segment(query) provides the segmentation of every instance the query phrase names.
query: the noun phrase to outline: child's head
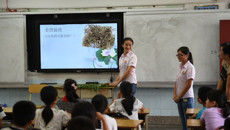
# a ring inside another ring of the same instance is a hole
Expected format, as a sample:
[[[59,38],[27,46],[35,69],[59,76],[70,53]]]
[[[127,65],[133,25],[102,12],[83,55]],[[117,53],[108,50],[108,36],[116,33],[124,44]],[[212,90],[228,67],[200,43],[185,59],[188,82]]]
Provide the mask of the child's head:
[[[51,86],[47,86],[43,88],[42,89],[40,93],[41,99],[45,104],[46,105],[42,112],[42,117],[46,125],[48,124],[53,117],[53,112],[51,108],[51,104],[53,106],[56,104],[57,100],[57,90],[53,87]]]
[[[47,105],[45,106],[49,106],[54,103],[57,99],[58,94],[56,89],[54,87],[50,86],[47,86],[43,88],[42,89],[40,93],[41,100]]]
[[[72,118],[80,116],[86,116],[93,120],[94,122],[96,118],[96,111],[94,107],[90,102],[84,101],[85,102],[81,101],[83,102],[79,102],[75,104],[72,110],[71,117],[72,115]]]
[[[230,103],[227,102],[227,97],[226,93],[219,90],[210,90],[207,94],[206,106],[207,108],[214,107],[222,108],[223,112],[223,117],[225,117],[225,118],[229,116],[230,112]]]
[[[77,116],[79,117],[75,117],[71,119],[68,123],[68,125],[67,130],[95,130],[95,126],[93,121],[89,118],[85,116]]]
[[[66,79],[64,85],[64,89],[66,93],[66,98],[67,98],[69,102],[77,102],[77,99],[80,98],[76,93],[77,85],[76,81],[72,79]]]
[[[13,107],[13,119],[15,124],[20,127],[26,127],[32,124],[35,116],[36,107],[35,104],[29,101],[20,101],[16,103],[15,103]]]
[[[132,95],[133,89],[132,84],[126,81],[125,81],[121,83],[120,87],[120,91],[122,95],[123,98],[126,98],[121,101],[121,102],[124,108],[128,115],[132,115],[133,105],[135,101],[135,99]]]
[[[108,105],[108,102],[105,96],[100,94],[98,94],[93,97],[91,102],[94,106],[97,112],[104,113],[104,112],[106,109]]]
[[[131,83],[126,81],[125,81],[121,83],[120,86],[120,91],[122,95],[123,99],[124,98],[131,96],[132,96],[133,88]]]
[[[75,80],[69,78],[65,80],[64,85],[64,90],[67,92],[71,91],[76,90],[77,86],[77,84]]]
[[[198,94],[197,99],[199,103],[205,105],[207,97],[207,93],[211,90],[213,89],[209,87],[200,87],[198,91]]]

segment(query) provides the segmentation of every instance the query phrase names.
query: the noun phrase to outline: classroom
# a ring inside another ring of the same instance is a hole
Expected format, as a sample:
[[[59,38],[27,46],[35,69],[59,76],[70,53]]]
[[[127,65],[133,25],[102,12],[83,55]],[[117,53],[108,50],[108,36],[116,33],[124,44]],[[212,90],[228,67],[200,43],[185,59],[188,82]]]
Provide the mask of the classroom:
[[[133,50],[138,59],[136,70],[138,84],[135,96],[142,101],[145,107],[150,109],[148,116],[148,121],[149,129],[161,129],[169,127],[177,129],[181,129],[181,123],[176,103],[174,103],[173,98],[174,85],[176,80],[176,74],[179,63],[176,56],[178,48],[182,46],[188,46],[193,54],[194,65],[196,69],[196,76],[194,82],[194,108],[203,108],[196,99],[199,87],[205,86],[216,88],[218,83],[220,71],[220,60],[219,56],[220,42],[220,20],[230,20],[229,0],[200,0],[196,1],[184,0],[144,0],[140,1],[136,0],[115,1],[109,0],[97,0],[92,2],[91,0],[69,0],[68,2],[59,0],[51,0],[47,1],[41,0],[34,1],[24,0],[0,0],[0,74],[0,104],[4,104],[8,107],[12,107],[18,100],[29,100],[30,95],[28,89],[29,85],[33,84],[50,83],[56,85],[63,85],[65,79],[70,78],[76,80],[78,84],[84,84],[87,82],[95,82],[102,84],[110,82],[112,77],[114,81],[119,72],[64,72],[47,73],[31,71],[31,64],[34,60],[31,61],[31,54],[28,53],[31,47],[27,45],[28,39],[27,20],[29,16],[50,15],[57,17],[65,17],[67,14],[71,16],[75,14],[88,14],[103,13],[110,17],[114,13],[122,13],[122,29],[123,37],[130,37],[134,39]],[[38,94],[32,94],[32,101],[36,104],[43,104]],[[116,87],[113,92],[113,97],[116,98],[119,88]],[[108,99],[109,103],[113,100]]]

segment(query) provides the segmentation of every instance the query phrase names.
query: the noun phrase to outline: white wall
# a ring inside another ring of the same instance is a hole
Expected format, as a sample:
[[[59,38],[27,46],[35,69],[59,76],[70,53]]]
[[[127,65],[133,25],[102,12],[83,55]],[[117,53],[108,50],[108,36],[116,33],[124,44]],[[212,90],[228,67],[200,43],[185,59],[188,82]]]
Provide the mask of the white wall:
[[[47,0],[9,0],[8,3],[9,7],[12,8],[82,8],[109,7],[128,6],[140,6],[151,5],[178,4],[193,4],[193,3],[197,4],[197,3],[201,4],[211,2],[216,2],[213,0],[195,0],[197,1],[191,0],[92,0]],[[0,8],[5,8],[6,2],[6,0],[0,0]]]
[[[109,9],[107,10],[111,10],[123,8],[127,8],[131,9],[136,8],[165,8],[182,7],[187,10],[193,10],[194,6],[207,5],[219,5],[219,9],[226,9],[228,8],[229,0],[8,0],[8,6],[11,9],[16,9],[20,12],[21,11],[41,11],[37,9],[45,9],[52,10],[50,9],[65,10],[73,9],[76,11],[82,10],[97,9],[101,8],[105,11],[108,7]],[[7,0],[0,0],[0,12],[4,12],[7,11],[6,8],[6,2]],[[37,10],[32,10],[35,9]]]

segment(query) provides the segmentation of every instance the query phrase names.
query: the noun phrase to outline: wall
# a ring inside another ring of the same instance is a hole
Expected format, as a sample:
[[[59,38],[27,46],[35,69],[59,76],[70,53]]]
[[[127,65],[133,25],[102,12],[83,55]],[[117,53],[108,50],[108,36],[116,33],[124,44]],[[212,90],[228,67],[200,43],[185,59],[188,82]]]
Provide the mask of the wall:
[[[135,9],[156,9],[157,12],[158,8],[162,10],[170,10],[175,7],[181,7],[181,9],[193,10],[195,5],[209,5],[218,4],[220,9],[227,9],[229,1],[227,0],[215,0],[217,1],[209,0],[201,0],[197,1],[185,0],[145,0],[141,1],[137,0],[136,1],[130,0],[124,1],[126,2],[120,0],[116,1],[110,0],[98,0],[91,3],[91,0],[85,0],[79,1],[72,0],[68,1],[56,0],[37,0],[39,1],[31,0],[9,0],[9,8],[15,8],[21,11],[56,12],[66,10],[76,11],[75,12],[87,10],[95,10],[100,11],[100,7],[104,11],[115,11],[121,9],[126,9],[130,10]],[[161,87],[161,89],[155,89],[151,83],[146,83],[140,86],[151,88],[141,88],[137,90],[136,97],[143,101],[146,106],[147,107],[151,108],[151,115],[172,116],[178,116],[177,108],[172,100],[173,88],[162,88],[173,86],[173,84],[170,85],[162,83],[153,85],[156,87]],[[54,78],[58,78],[58,83],[63,83],[65,77],[70,77],[80,79],[80,81],[85,82],[85,78],[87,77],[91,80],[99,78],[98,79],[103,82],[108,82],[109,80],[110,74],[97,76],[99,74],[81,74],[77,76],[76,75],[68,74],[64,76],[53,74],[43,75],[44,74],[37,74],[25,71],[28,76],[28,83],[37,83],[41,81],[44,82],[52,82]],[[0,87],[12,87],[12,88],[3,89],[3,88],[0,89],[0,103],[7,103],[8,106],[13,106],[14,103],[19,100],[29,100],[29,95],[27,85],[23,84],[18,85],[18,84],[1,84]],[[0,0],[0,12],[6,12],[6,0]],[[37,104],[41,104],[38,94],[33,97],[33,101]],[[194,86],[194,92],[196,98],[197,91],[200,86]],[[195,99],[195,107],[198,108],[203,107],[198,104]],[[111,6],[115,8],[106,8]],[[42,75],[44,78],[38,78]],[[0,33],[2,33],[2,29],[0,29]],[[48,8],[54,8],[52,9],[46,9]],[[85,8],[90,7],[91,8]]]

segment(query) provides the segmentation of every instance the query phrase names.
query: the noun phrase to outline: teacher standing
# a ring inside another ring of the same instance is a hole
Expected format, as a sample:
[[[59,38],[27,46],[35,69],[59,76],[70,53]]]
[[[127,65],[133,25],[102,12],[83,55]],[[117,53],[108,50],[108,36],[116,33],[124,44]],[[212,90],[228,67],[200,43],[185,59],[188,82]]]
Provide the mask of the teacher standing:
[[[119,59],[119,67],[120,71],[116,79],[113,83],[109,83],[110,86],[116,87],[119,83],[123,81],[127,81],[131,83],[133,87],[133,95],[135,94],[136,90],[137,79],[136,78],[136,71],[137,57],[132,51],[133,45],[134,43],[132,38],[128,37],[125,37],[123,41],[122,46],[124,50],[124,51],[120,58]]]
[[[220,77],[217,88],[218,90],[222,90],[224,93],[225,91],[228,97],[228,101],[230,101],[230,42],[226,42],[222,44],[221,43],[220,52],[220,58],[223,59],[222,64],[222,70],[220,76]]]
[[[180,47],[177,51],[177,55],[176,55],[180,63],[179,70],[177,74],[176,82],[175,84],[173,98],[174,102],[177,103],[179,113],[183,127],[183,130],[187,130],[187,119],[186,112],[187,108],[194,108],[194,99],[193,84],[195,76],[195,69],[193,63],[192,53],[190,52],[188,47],[182,46],[184,47]]]

